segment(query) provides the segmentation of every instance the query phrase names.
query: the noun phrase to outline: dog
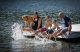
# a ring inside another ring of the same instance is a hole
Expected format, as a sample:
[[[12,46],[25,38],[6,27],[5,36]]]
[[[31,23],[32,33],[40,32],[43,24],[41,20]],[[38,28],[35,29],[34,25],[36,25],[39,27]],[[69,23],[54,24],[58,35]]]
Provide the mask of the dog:
[[[32,16],[24,15],[23,14],[22,19],[24,19],[25,23],[25,29],[27,24],[28,24],[30,29],[30,24],[34,22],[34,17]]]

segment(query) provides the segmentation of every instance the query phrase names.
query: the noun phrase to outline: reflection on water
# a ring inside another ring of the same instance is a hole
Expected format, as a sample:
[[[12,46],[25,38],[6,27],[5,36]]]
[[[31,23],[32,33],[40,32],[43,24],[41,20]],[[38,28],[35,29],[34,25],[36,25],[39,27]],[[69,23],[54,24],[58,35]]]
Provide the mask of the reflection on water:
[[[40,42],[38,43],[42,42],[38,40],[39,41],[33,40],[24,42],[26,41],[22,40],[19,40],[17,41],[13,41],[12,44],[12,49],[15,49],[12,51],[16,52],[14,51],[54,51],[55,50],[56,52],[56,48],[58,50],[62,48],[61,42],[54,42],[54,40],[52,44],[49,40],[48,43],[44,44],[39,44],[34,42]],[[46,42],[45,40],[44,43]],[[15,44],[15,42],[16,42],[16,43]]]
[[[28,15],[32,16],[35,10],[36,11],[37,11],[42,18],[43,25],[44,25],[45,17],[46,15],[50,15],[50,21],[52,21],[52,19],[57,19],[57,23],[60,25],[62,25],[62,21],[61,20],[58,16],[59,11],[60,12],[64,12],[63,13],[71,18],[72,24],[80,24],[80,0],[33,0],[35,1],[31,0],[0,0],[0,52],[4,51],[9,52],[13,52],[11,51],[15,52],[20,51],[24,52],[22,51],[26,52],[30,51],[35,52],[35,51],[37,52],[41,52],[41,51],[45,52],[47,51],[51,52],[49,51],[56,52],[74,52],[78,51],[76,52],[80,51],[79,48],[80,50],[80,43],[70,43],[62,41],[55,41],[57,42],[50,40],[45,41],[47,40],[45,39],[41,39],[38,37],[40,39],[34,39],[36,38],[31,39],[23,37],[20,30],[19,29],[20,26],[24,26],[24,22],[22,18],[23,15]]]

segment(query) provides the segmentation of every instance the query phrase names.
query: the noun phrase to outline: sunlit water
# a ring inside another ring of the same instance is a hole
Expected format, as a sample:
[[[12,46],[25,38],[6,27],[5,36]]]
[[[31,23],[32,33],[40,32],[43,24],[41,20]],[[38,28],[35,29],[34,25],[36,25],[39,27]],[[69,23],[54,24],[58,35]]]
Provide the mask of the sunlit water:
[[[22,31],[19,29],[20,26],[23,26],[21,24],[15,23],[12,25],[12,31],[13,33],[12,33],[12,38],[14,38],[15,41],[10,42],[12,43],[12,47],[14,49],[16,48],[17,50],[13,50],[13,51],[23,51],[24,50],[24,51],[48,51],[49,49],[51,50],[49,47],[53,48],[53,47],[57,47],[57,49],[60,49],[61,46],[60,45],[61,45],[61,42],[56,42],[57,41],[47,40],[46,38],[40,38],[41,37],[35,36],[35,38],[32,39],[31,38],[29,39],[29,38],[26,38],[23,36]],[[16,46],[16,44],[18,45],[18,44],[20,44],[20,46]],[[30,50],[25,50],[25,49],[30,49]],[[23,50],[20,50],[20,48],[23,49]],[[26,48],[29,47],[29,48]],[[36,47],[34,48],[34,47]],[[25,44],[25,45],[24,45]],[[52,45],[53,45],[53,46]],[[25,47],[24,47],[25,46]],[[32,49],[31,48],[32,48]],[[53,51],[53,50],[52,51]]]
[[[76,43],[76,42],[71,43],[71,42],[62,41],[46,40],[45,38],[41,38],[36,36],[35,38],[27,38],[23,36],[21,30],[20,31],[19,27],[22,26],[24,27],[24,23],[25,24],[22,18],[23,15],[28,15],[32,16],[35,10],[36,11],[37,11],[42,18],[42,22],[44,26],[45,18],[45,16],[48,15],[50,15],[50,21],[52,21],[52,19],[57,19],[57,23],[58,25],[62,25],[62,21],[61,20],[58,16],[59,11],[60,12],[64,12],[65,15],[70,17],[72,22],[70,23],[75,24],[80,24],[80,0],[33,0],[35,1],[31,0],[0,0],[0,52],[5,52],[3,51],[8,52],[52,52],[50,51],[55,52],[80,52],[80,42]],[[28,28],[28,25],[27,26]]]

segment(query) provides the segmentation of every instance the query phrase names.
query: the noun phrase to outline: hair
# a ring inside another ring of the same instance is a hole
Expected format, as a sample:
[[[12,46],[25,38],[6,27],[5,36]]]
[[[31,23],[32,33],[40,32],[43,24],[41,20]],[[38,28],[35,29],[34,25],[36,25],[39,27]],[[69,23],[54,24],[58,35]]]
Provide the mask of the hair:
[[[49,19],[51,17],[48,15],[45,17]]]
[[[36,13],[37,17],[39,16],[38,13],[39,12],[34,12],[35,15]]]
[[[38,15],[38,12],[34,12],[34,13]]]
[[[55,19],[53,19],[52,22],[54,21],[57,22],[57,20]]]
[[[60,15],[64,15],[64,13],[60,12],[59,11],[58,17]]]

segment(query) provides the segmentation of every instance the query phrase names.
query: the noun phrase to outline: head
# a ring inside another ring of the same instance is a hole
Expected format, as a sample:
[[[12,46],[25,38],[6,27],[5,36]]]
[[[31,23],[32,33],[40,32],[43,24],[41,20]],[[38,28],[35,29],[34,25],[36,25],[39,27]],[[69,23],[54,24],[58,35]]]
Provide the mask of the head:
[[[24,19],[24,21],[27,21],[29,16],[28,15],[24,15],[23,14],[22,19]]]
[[[34,18],[37,18],[38,17],[38,13],[36,12],[34,12]]]
[[[62,19],[64,19],[65,15],[61,12],[57,15]]]
[[[48,14],[46,17],[46,21],[49,21],[50,18]]]
[[[55,19],[53,19],[52,22],[54,24],[56,24],[57,20]]]

